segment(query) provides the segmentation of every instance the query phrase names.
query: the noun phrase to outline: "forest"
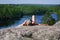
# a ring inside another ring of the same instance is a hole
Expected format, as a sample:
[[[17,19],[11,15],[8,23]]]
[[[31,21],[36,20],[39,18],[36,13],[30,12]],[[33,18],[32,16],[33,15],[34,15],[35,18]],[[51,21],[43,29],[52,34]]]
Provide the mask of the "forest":
[[[60,5],[46,5],[34,4],[0,4],[0,25],[4,24],[2,23],[6,24],[4,23],[9,22],[12,20],[18,20],[18,19],[23,17],[25,15],[43,15],[47,14],[47,11],[49,15],[49,13],[52,14],[53,12],[57,14],[58,18],[59,21],[60,19]],[[9,23],[7,23],[7,24],[8,24]]]

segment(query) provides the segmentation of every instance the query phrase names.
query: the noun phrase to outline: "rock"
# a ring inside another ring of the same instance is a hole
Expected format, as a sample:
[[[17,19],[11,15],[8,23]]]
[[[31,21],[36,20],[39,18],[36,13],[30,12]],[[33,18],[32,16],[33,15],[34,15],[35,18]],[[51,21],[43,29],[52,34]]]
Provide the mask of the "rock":
[[[12,28],[0,29],[0,40],[60,40],[60,27],[56,26],[58,27],[52,26],[25,26],[23,27],[17,27],[19,28],[15,27],[17,28]]]
[[[60,21],[59,21],[55,23],[54,26],[60,26]]]
[[[34,40],[30,38],[25,36],[26,37],[21,36],[24,35],[20,32],[25,31],[22,27],[22,31],[20,28],[12,28],[10,29],[6,29],[0,30],[0,40]],[[29,36],[31,34],[29,33],[27,36]]]
[[[52,29],[49,29],[45,30],[47,29],[40,30],[34,33],[33,32],[33,36],[32,34],[34,40],[60,40],[60,31],[57,31],[57,29],[50,28]]]

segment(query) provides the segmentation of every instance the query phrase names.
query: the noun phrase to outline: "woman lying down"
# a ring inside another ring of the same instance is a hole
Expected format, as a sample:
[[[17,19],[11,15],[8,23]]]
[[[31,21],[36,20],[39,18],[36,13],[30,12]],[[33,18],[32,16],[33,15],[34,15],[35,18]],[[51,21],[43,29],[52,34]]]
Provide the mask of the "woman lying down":
[[[31,20],[26,20],[21,24],[19,25],[22,26],[48,26],[48,24],[37,24]]]
[[[38,25],[30,19],[31,20],[26,20],[19,26],[31,26]]]

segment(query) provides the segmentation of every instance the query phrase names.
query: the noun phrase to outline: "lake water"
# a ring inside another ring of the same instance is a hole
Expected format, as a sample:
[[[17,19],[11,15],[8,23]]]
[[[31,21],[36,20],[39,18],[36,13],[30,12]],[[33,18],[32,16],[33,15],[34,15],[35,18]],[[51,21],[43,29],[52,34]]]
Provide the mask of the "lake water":
[[[15,27],[19,25],[25,21],[27,19],[31,19],[31,16],[24,16],[19,20],[15,22],[15,23],[10,26],[8,26],[0,27],[0,29],[3,28],[14,27]],[[44,15],[36,15],[36,22],[37,24],[41,23],[42,20],[41,20]],[[52,17],[56,20],[57,20],[57,15],[55,14],[51,14]]]

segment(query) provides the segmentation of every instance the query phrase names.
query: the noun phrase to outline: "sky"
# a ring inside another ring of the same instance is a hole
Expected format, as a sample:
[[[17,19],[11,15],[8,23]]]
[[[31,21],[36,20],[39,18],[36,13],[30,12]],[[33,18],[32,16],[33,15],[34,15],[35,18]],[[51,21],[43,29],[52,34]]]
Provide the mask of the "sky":
[[[0,0],[0,4],[60,4],[60,0]]]

